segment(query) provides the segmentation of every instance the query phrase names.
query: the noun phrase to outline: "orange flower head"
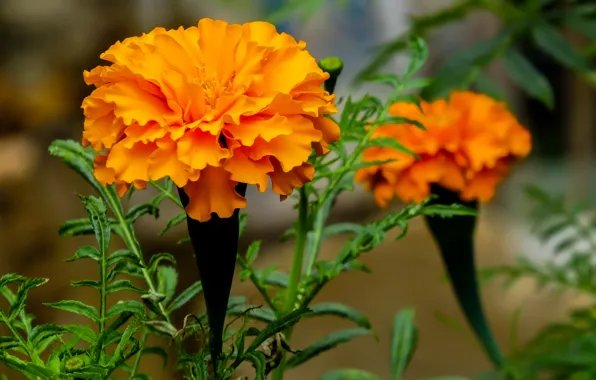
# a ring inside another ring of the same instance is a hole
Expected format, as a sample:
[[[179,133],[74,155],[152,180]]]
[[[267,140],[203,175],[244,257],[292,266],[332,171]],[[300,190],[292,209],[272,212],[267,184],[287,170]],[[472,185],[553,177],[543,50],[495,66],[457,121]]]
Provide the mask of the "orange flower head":
[[[246,200],[234,190],[238,183],[255,184],[260,191],[265,191],[270,179],[273,190],[284,198],[313,178],[314,168],[307,161],[313,149],[320,155],[328,152],[328,144],[339,139],[339,127],[326,114],[336,113],[335,98],[320,87],[329,76],[319,68],[316,61],[305,49],[305,44],[284,33],[278,33],[273,25],[263,22],[251,22],[240,25],[202,18],[196,27],[168,30],[158,28],[139,37],[128,38],[112,46],[100,57],[111,64],[84,72],[86,83],[97,87],[82,103],[85,117],[83,143],[98,152],[95,161],[95,176],[103,184],[116,184],[120,195],[124,194],[131,184],[143,189],[148,181],[168,177],[190,197],[186,211],[191,218],[201,221],[210,220],[212,212],[223,218],[232,216],[234,209],[246,207]]]
[[[468,201],[476,199],[487,203],[494,195],[496,186],[507,173],[509,165],[513,160],[526,157],[531,149],[531,134],[518,123],[505,104],[484,95],[471,92],[456,91],[451,93],[450,98],[437,100],[433,102],[421,102],[421,108],[412,103],[400,102],[393,104],[389,110],[390,114],[418,121],[424,125],[425,131],[413,125],[394,124],[382,125],[373,131],[371,138],[393,138],[410,150],[418,154],[419,160],[409,155],[387,147],[370,147],[363,154],[363,161],[395,160],[385,164],[363,168],[356,173],[356,180],[372,191],[379,206],[387,207],[391,199],[396,197],[406,202],[420,202],[430,195],[430,184],[438,184],[459,194],[462,199]]]

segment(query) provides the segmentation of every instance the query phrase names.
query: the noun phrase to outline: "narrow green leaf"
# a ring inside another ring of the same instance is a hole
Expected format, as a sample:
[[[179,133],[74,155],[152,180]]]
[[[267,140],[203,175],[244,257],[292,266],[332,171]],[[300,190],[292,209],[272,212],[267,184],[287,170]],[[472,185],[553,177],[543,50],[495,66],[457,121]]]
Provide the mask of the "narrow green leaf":
[[[371,330],[360,328],[351,329],[343,330],[332,333],[293,355],[287,362],[286,366],[288,369],[296,367],[302,364],[316,356],[337,346],[338,345],[349,341],[356,337],[367,335],[371,335]]]
[[[266,380],[266,362],[265,357],[263,353],[259,351],[253,351],[255,352],[250,352],[246,354],[246,359],[251,362],[255,370],[255,380]]]
[[[170,338],[174,338],[178,332],[174,326],[169,323],[165,321],[146,321],[145,324],[151,331],[158,335],[164,336]]]
[[[68,331],[63,327],[58,326],[54,324],[48,323],[50,324],[44,324],[38,325],[32,329],[28,337],[29,342],[36,346],[44,340],[52,336],[61,336]]]
[[[289,283],[289,276],[288,274],[276,271],[273,271],[264,276],[263,280],[265,284],[275,286],[282,288],[287,288]],[[255,271],[260,274],[264,272],[260,270]]]
[[[568,28],[576,31],[584,35],[589,38],[596,39],[596,14],[592,14],[591,16],[581,15],[576,12],[568,12],[563,19],[563,25]]]
[[[148,292],[135,286],[134,286],[130,280],[124,280],[120,279],[113,282],[108,285],[106,289],[106,293],[109,294],[122,291],[131,291],[142,294],[146,294],[144,293]]]
[[[96,247],[92,246],[83,246],[78,249],[75,253],[73,257],[66,260],[66,262],[73,262],[81,259],[88,258],[97,261],[101,260],[100,259],[100,254]]]
[[[433,80],[432,78],[415,78],[404,82],[402,85],[404,91],[407,90],[419,89],[424,88],[432,84]]]
[[[15,300],[10,306],[8,314],[8,319],[11,320],[15,319],[24,308],[28,292],[32,289],[40,286],[48,282],[50,280],[43,278],[27,278],[19,287],[16,296]]]
[[[110,308],[106,315],[107,319],[114,317],[120,314],[125,312],[129,312],[141,317],[145,316],[146,312],[145,308],[143,304],[137,301],[131,300],[125,301],[120,301]]]
[[[178,275],[176,269],[172,267],[164,266],[159,266],[157,271],[158,285],[158,292],[165,295],[164,303],[168,304],[167,303],[174,297],[177,285],[178,279]]]
[[[325,237],[329,237],[337,235],[350,234],[356,234],[360,232],[363,228],[363,226],[359,224],[346,222],[344,223],[339,223],[327,226],[324,230],[323,234]]]
[[[476,91],[484,94],[498,101],[507,102],[507,99],[502,88],[485,73],[480,71],[477,76],[475,82],[474,81]]]
[[[163,361],[163,365],[162,368],[164,368],[167,366],[168,356],[167,350],[163,347],[155,346],[149,346],[151,347],[146,347],[142,348],[141,356],[142,355],[157,355],[161,357]]]
[[[13,283],[21,283],[26,281],[26,277],[16,274],[12,273],[8,273],[0,277],[0,288],[2,288],[7,285]]]
[[[364,148],[375,147],[391,148],[403,153],[416,157],[418,155],[413,151],[407,148],[395,139],[386,137],[379,137],[369,140],[364,146]]]
[[[246,228],[247,224],[248,214],[246,213],[240,213],[239,216],[239,237],[242,237]]]
[[[536,24],[532,30],[532,36],[535,43],[541,50],[563,65],[571,69],[583,71],[588,69],[588,65],[586,61],[572,46],[559,31],[545,22],[536,23]]]
[[[133,224],[139,219],[143,216],[148,214],[153,216],[157,219],[159,216],[159,208],[152,204],[148,203],[140,204],[131,207],[127,213],[126,218],[127,221]]]
[[[150,261],[148,265],[149,271],[152,275],[156,273],[158,266],[162,261],[166,261],[173,264],[177,264],[175,258],[172,254],[168,253],[158,253],[151,256]]]
[[[372,373],[365,371],[357,369],[342,369],[331,371],[323,375],[320,380],[381,380],[378,376]]]
[[[73,300],[64,300],[54,303],[44,303],[44,305],[57,309],[81,315],[95,322],[99,322],[99,316],[97,310],[93,307],[85,304],[79,301]]]
[[[0,352],[2,351],[6,351],[22,346],[19,342],[15,337],[11,336],[0,336]]]
[[[408,66],[403,76],[404,79],[409,79],[413,75],[419,71],[426,62],[428,58],[428,49],[427,45],[423,39],[417,36],[411,36],[408,43],[409,48],[410,52],[410,61]]]
[[[35,379],[52,379],[53,374],[50,370],[45,368],[23,360],[15,356],[10,355],[6,352],[0,351],[0,362],[4,362],[8,367],[13,369],[22,374],[31,376]]]
[[[174,217],[168,221],[165,227],[159,234],[161,236],[165,235],[170,229],[181,223],[185,221],[187,216],[186,212],[181,212]]]
[[[251,344],[247,351],[253,351],[258,347],[267,339],[273,336],[298,323],[300,319],[308,315],[312,311],[307,308],[302,308],[294,311],[278,319],[270,324],[264,329],[260,331]]]
[[[276,319],[275,313],[269,308],[258,307],[250,305],[238,305],[228,310],[228,315],[238,316],[241,315],[246,315],[253,319],[258,320],[269,323],[273,323]]]
[[[554,96],[552,88],[548,80],[532,63],[516,50],[510,49],[504,55],[502,59],[504,66],[512,80],[524,91],[530,96],[540,101],[551,110],[554,105]]]
[[[80,144],[72,140],[54,140],[48,148],[51,155],[62,159],[66,164],[77,172],[102,195],[105,191],[101,184],[97,181],[94,175],[94,169],[93,164],[94,154],[89,150],[84,149]]]
[[[252,265],[256,260],[262,243],[262,241],[258,240],[252,242],[249,246],[247,250],[246,256],[246,260],[248,265]]]
[[[109,256],[106,265],[109,267],[120,262],[124,262],[127,261],[131,263],[136,266],[139,266],[140,264],[138,257],[134,253],[127,249],[123,249],[112,252]]]
[[[414,319],[415,314],[413,309],[410,308],[401,310],[395,317],[392,331],[390,355],[391,363],[391,380],[399,380],[401,379],[414,353],[417,342],[417,328]]]
[[[477,215],[477,211],[473,209],[459,204],[445,205],[437,204],[432,205],[427,205],[423,207],[420,214],[428,216],[436,216],[444,218],[448,218],[456,216],[473,216]]]
[[[85,205],[86,210],[93,227],[98,245],[98,250],[101,256],[107,254],[110,242],[110,232],[111,234],[110,226],[108,222],[106,206],[102,199],[92,196],[79,196]]]
[[[100,283],[96,281],[92,280],[81,280],[79,281],[71,281],[71,286],[76,287],[90,287],[95,289],[99,289],[100,287]]]
[[[97,336],[93,329],[87,326],[77,325],[67,325],[62,327],[67,331],[73,334],[82,340],[89,343],[93,343],[97,340]]]
[[[79,219],[69,220],[61,225],[58,231],[60,236],[73,236],[86,235],[93,234],[93,228],[88,218],[83,218]]]
[[[203,290],[202,284],[199,280],[187,288],[174,299],[168,307],[167,309],[169,313],[179,309],[191,300],[198,296]]]
[[[310,307],[314,315],[320,316],[325,315],[332,315],[351,320],[356,323],[360,327],[370,329],[371,325],[368,319],[360,312],[348,306],[338,303],[331,303],[321,303]]]
[[[116,347],[108,364],[110,366],[113,368],[117,368],[114,366],[116,362],[122,358],[125,348],[129,343],[133,334],[136,330],[137,324],[134,318],[128,325],[124,331],[117,346]]]

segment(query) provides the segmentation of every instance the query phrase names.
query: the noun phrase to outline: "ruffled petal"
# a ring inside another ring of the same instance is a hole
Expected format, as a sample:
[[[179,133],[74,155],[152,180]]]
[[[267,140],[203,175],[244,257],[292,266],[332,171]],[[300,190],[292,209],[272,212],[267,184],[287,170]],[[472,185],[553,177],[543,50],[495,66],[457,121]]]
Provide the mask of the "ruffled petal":
[[[259,160],[253,160],[248,157],[244,150],[249,148],[239,147],[235,149],[234,148],[232,156],[224,162],[223,167],[226,170],[231,173],[231,178],[233,181],[257,185],[259,191],[264,192],[267,188],[269,180],[267,174],[273,171],[274,168],[269,157],[264,157]]]
[[[219,137],[198,129],[194,129],[186,132],[178,141],[178,146],[177,155],[179,160],[193,169],[199,170],[203,169],[209,165],[214,166],[220,166],[220,162],[224,159],[230,156],[228,149],[222,148],[219,142]]]
[[[203,222],[208,221],[211,217],[211,213],[215,213],[222,218],[227,218],[232,216],[236,208],[244,208],[246,205],[246,200],[235,191],[236,182],[229,179],[231,174],[222,168],[208,166],[202,171],[198,180],[193,182],[188,182],[184,188],[184,190],[191,200],[185,210],[190,218]]]

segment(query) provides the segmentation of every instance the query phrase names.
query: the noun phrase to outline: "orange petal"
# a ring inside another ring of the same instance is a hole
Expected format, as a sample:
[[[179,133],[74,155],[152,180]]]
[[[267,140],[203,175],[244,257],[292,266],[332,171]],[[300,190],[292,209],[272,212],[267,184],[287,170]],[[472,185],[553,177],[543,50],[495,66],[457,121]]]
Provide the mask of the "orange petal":
[[[196,129],[185,132],[185,135],[178,140],[178,157],[181,162],[189,166],[190,168],[199,170],[203,169],[209,165],[214,166],[219,166],[222,159],[229,157],[229,151],[220,145],[218,136]]]
[[[122,144],[127,148],[131,148],[135,143],[140,142],[144,143],[153,142],[158,139],[164,137],[169,130],[160,126],[154,122],[150,122],[145,125],[133,124],[129,126],[125,129],[126,138],[122,139]]]
[[[288,171],[295,167],[299,166],[307,161],[312,151],[312,143],[320,140],[323,134],[314,128],[311,121],[303,117],[299,117],[291,124],[294,130],[291,135],[276,137],[269,142],[264,141],[262,138],[257,138],[251,149],[249,154],[252,159],[259,160],[265,156],[273,156],[279,161],[283,170]]]
[[[334,121],[327,117],[321,116],[313,119],[313,124],[316,129],[322,132],[322,140],[314,144],[317,154],[322,155],[329,151],[328,146],[331,143],[338,141],[340,136],[340,130],[338,125]]]
[[[254,143],[256,138],[258,137],[267,142],[280,135],[288,135],[292,133],[292,122],[297,119],[278,115],[275,115],[269,118],[261,116],[245,117],[240,120],[240,124],[230,124],[224,127],[227,135],[234,139],[239,141],[246,146],[250,146]]]
[[[150,156],[156,148],[156,143],[150,143],[146,144],[138,142],[134,144],[131,148],[127,148],[121,143],[114,145],[110,152],[107,160],[106,167],[113,169],[117,179],[123,181],[130,183],[136,180],[149,181],[148,173],[149,161]]]
[[[152,180],[158,180],[165,177],[170,177],[173,182],[179,187],[185,186],[191,176],[193,180],[197,180],[199,175],[199,171],[195,171],[192,174],[189,166],[179,161],[177,155],[177,143],[167,138],[156,140],[157,149],[149,156],[149,178]]]
[[[207,166],[201,173],[199,179],[195,182],[188,182],[184,188],[184,190],[191,200],[185,210],[191,218],[203,222],[208,221],[211,217],[211,213],[215,212],[220,218],[227,218],[232,216],[236,208],[244,208],[247,201],[234,190],[237,183],[230,179],[230,174],[222,168]]]
[[[258,188],[263,193],[267,188],[269,180],[267,174],[273,171],[274,169],[269,157],[264,157],[257,161],[250,159],[243,150],[248,148],[239,147],[233,150],[232,156],[224,161],[223,166],[224,169],[231,173],[231,178],[233,181],[251,184],[256,184]]]
[[[177,115],[170,109],[165,101],[154,95],[143,90],[134,82],[118,82],[120,83],[108,84],[97,89],[93,92],[101,92],[101,96],[106,102],[114,105],[114,114],[118,117],[122,118],[123,122],[128,125],[135,123],[144,125],[153,120],[160,125],[165,126],[181,120],[181,115]]]
[[[301,188],[306,183],[312,181],[314,174],[314,167],[307,163],[305,163],[286,172],[282,171],[280,164],[273,160],[273,165],[275,169],[273,172],[269,173],[272,183],[273,191],[281,195],[290,195],[295,188]]]
[[[94,157],[94,174],[96,179],[104,186],[116,182],[115,171],[111,168],[106,167],[106,163],[108,158],[108,156],[104,154],[99,154]]]

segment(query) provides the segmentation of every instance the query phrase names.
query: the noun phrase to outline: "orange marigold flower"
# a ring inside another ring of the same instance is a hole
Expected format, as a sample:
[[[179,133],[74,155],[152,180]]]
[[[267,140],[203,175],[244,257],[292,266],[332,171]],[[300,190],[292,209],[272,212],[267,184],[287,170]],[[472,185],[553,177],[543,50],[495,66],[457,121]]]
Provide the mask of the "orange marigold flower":
[[[305,44],[284,33],[278,33],[273,25],[263,22],[251,22],[239,25],[203,18],[196,27],[168,30],[158,28],[139,37],[128,38],[111,46],[101,57],[110,66],[100,66],[84,73],[86,83],[95,85],[96,89],[83,101],[84,119],[83,146],[90,146],[99,153],[95,160],[95,175],[102,184],[117,184],[119,195],[123,195],[131,184],[142,189],[148,181],[168,177],[188,194],[190,201],[186,211],[192,219],[208,221],[213,212],[224,218],[232,215],[235,208],[245,208],[246,200],[234,190],[238,183],[255,184],[260,191],[265,191],[271,179],[273,191],[284,197],[313,178],[313,167],[306,162],[314,147],[318,154],[326,154],[328,144],[339,139],[339,127],[324,115],[336,113],[335,98],[320,87],[329,76],[319,68],[315,59],[305,50]]]
[[[462,199],[468,201],[476,199],[483,202],[489,201],[494,195],[496,186],[507,173],[511,161],[527,156],[531,149],[531,134],[518,123],[505,104],[482,94],[457,91],[451,93],[450,98],[421,103],[422,112],[415,104],[403,102],[394,103],[389,110],[390,114],[418,121],[424,125],[425,131],[413,125],[391,124],[381,126],[373,131],[371,138],[392,138],[420,156],[420,160],[391,148],[383,147],[370,147],[363,154],[363,161],[396,160],[385,164],[360,169],[356,174],[356,180],[372,191],[379,206],[386,207],[392,198],[397,197],[406,202],[420,202],[430,195],[430,185],[435,183],[460,194]]]

